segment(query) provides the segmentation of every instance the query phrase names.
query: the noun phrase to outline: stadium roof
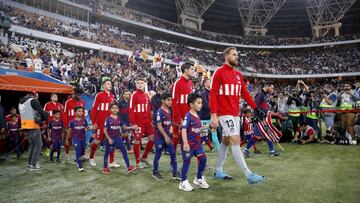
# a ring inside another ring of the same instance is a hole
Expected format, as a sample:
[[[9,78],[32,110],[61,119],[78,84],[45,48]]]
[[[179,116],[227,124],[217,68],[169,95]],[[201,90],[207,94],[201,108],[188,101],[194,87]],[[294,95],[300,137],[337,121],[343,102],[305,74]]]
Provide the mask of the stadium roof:
[[[286,0],[286,1],[275,15],[269,22],[266,27],[268,28],[268,35],[273,35],[279,37],[311,37],[311,27],[308,15],[305,8],[307,0]],[[243,27],[236,4],[236,0],[216,0],[205,13],[203,16],[204,20],[203,29],[216,32],[240,35],[243,35]],[[177,22],[177,16],[175,0],[156,0],[152,1],[144,0],[129,0],[127,7],[167,20],[174,22]],[[345,34],[360,33],[360,0],[357,0],[345,14],[342,20],[341,34]]]

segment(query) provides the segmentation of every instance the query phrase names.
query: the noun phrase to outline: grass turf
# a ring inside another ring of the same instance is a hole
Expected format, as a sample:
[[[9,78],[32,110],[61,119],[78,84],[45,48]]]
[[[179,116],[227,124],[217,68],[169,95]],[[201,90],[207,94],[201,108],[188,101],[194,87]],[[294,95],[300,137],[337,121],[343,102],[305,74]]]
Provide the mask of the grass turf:
[[[225,166],[226,171],[234,177],[233,181],[213,180],[212,175],[213,171],[207,170],[205,175],[210,186],[209,190],[196,189],[191,192],[178,191],[178,181],[171,180],[171,175],[168,156],[163,155],[160,164],[160,171],[165,178],[162,182],[154,180],[151,175],[151,169],[138,170],[134,174],[126,175],[124,165],[119,152],[116,155],[118,160],[121,159],[121,167],[117,169],[112,169],[112,174],[106,175],[101,174],[102,158],[102,152],[96,157],[97,167],[91,167],[85,162],[85,172],[79,173],[74,162],[64,163],[53,163],[41,157],[40,163],[43,167],[42,171],[30,172],[26,169],[26,153],[19,160],[11,158],[0,163],[0,202],[173,202],[299,202],[360,202],[360,196],[360,146],[322,145],[316,144],[304,145],[283,144],[285,150],[280,157],[270,157],[264,153],[246,160],[250,169],[259,174],[266,176],[266,182],[256,185],[248,185],[245,178],[234,162],[230,150]],[[196,175],[197,167],[196,161],[193,157],[188,176],[190,183]],[[216,153],[207,152],[208,166],[213,167],[216,162]],[[264,143],[259,143],[257,148],[266,153],[268,146]],[[179,155],[178,161],[180,168],[183,163]],[[134,161],[134,156],[130,154],[130,159]]]

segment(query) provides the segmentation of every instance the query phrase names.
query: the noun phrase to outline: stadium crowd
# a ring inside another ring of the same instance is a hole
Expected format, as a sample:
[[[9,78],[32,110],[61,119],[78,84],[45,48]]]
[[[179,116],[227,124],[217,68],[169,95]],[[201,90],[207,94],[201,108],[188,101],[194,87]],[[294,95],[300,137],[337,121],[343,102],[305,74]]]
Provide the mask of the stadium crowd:
[[[12,23],[33,29],[40,30],[50,33],[109,46],[131,51],[136,55],[141,54],[145,59],[150,55],[160,54],[162,58],[171,60],[175,63],[179,63],[185,61],[194,61],[199,64],[206,66],[217,66],[221,65],[222,58],[220,52],[191,48],[185,44],[181,43],[172,43],[166,42],[146,36],[136,35],[121,31],[116,27],[102,24],[92,25],[86,27],[73,23],[63,22],[43,16],[8,7],[3,5],[3,9],[7,14],[11,16]],[[241,64],[245,71],[261,73],[284,74],[307,74],[335,72],[355,72],[359,71],[359,60],[356,60],[360,54],[358,47],[341,47],[289,50],[264,50],[260,51],[251,49],[246,49],[240,50],[241,55]]]
[[[336,37],[332,37],[312,38],[314,39],[306,38],[291,38],[281,39],[273,37],[261,37],[263,36],[254,37],[246,36],[248,37],[237,36],[236,34],[232,35],[220,33],[216,33],[204,30],[200,31],[192,29],[187,28],[179,24],[161,19],[147,14],[124,7],[116,3],[111,3],[111,1],[95,1],[71,0],[74,2],[85,5],[90,6],[93,10],[93,11],[98,13],[105,12],[109,13],[130,19],[139,22],[152,25],[157,27],[176,32],[190,35],[205,39],[214,41],[231,43],[249,45],[290,45],[322,43],[329,42],[349,40],[359,39],[360,35],[359,34],[347,35],[343,35]]]

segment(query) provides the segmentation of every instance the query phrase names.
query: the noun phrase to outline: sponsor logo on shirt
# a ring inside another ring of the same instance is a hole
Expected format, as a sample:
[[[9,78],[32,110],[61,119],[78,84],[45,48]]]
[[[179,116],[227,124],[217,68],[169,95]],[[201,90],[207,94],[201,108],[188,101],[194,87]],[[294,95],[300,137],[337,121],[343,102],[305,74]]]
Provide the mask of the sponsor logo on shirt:
[[[196,133],[200,133],[201,129],[202,128],[193,128],[192,127],[191,132]]]

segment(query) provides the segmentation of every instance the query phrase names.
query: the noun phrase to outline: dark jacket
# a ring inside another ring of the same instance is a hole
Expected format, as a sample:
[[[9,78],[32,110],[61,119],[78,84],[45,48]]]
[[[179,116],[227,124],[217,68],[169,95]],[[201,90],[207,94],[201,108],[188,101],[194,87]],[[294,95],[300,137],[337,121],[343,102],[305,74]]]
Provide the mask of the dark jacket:
[[[210,92],[207,88],[203,89],[200,93],[201,98],[202,96],[202,107],[200,112],[199,113],[200,119],[203,120],[210,120],[211,114],[210,115],[209,100]]]

